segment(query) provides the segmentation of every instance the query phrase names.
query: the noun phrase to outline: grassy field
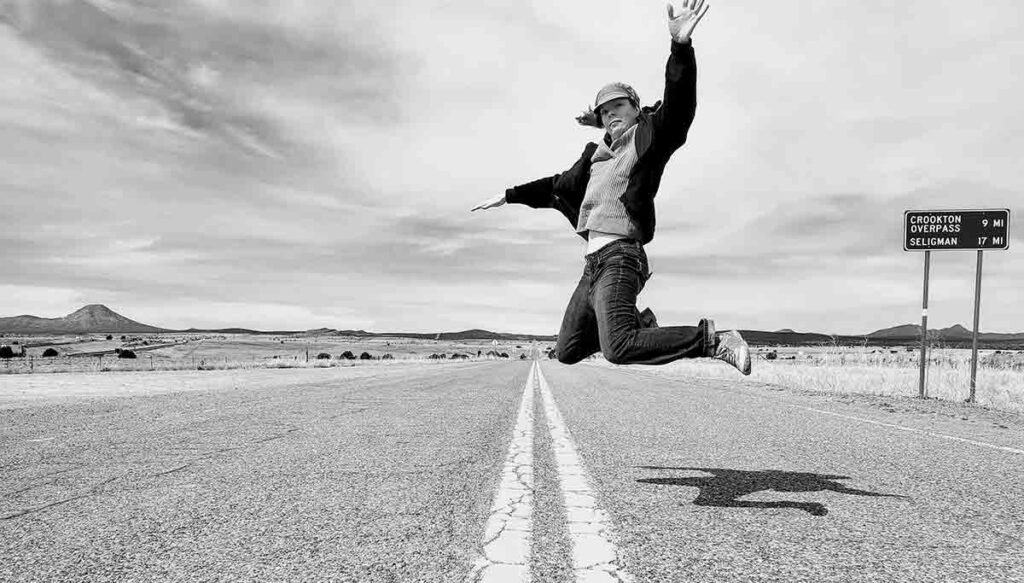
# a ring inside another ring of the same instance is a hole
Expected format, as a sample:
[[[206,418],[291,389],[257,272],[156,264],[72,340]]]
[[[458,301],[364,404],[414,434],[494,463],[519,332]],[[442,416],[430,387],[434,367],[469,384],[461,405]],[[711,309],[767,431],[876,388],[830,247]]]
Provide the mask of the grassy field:
[[[867,394],[912,397],[919,396],[919,349],[910,348],[884,349],[869,347],[857,348],[841,347],[755,348],[752,380],[769,384],[805,390],[837,394]],[[1024,351],[979,351],[975,399],[978,404],[998,409],[1024,413]],[[935,348],[929,351],[926,384],[926,397],[953,401],[965,401],[970,393],[971,350]],[[735,370],[723,363],[705,359],[677,361],[661,367],[645,367],[645,370],[673,376],[694,376],[737,379],[741,378]],[[776,352],[776,359],[766,359],[772,351]]]
[[[408,361],[435,360],[442,363],[458,353],[473,358],[489,358],[488,353],[508,354],[508,358],[518,359],[531,354],[531,342],[455,341],[438,341],[393,337],[364,338],[331,336],[317,337],[206,334],[202,335],[166,335],[107,339],[103,336],[4,339],[18,352],[22,345],[27,346],[25,356],[0,360],[0,374],[150,370],[205,370],[255,368],[296,368],[346,366],[393,365]],[[113,352],[118,349],[131,349],[137,356],[133,359],[120,358]],[[58,357],[44,357],[42,353],[51,348],[58,351]],[[351,352],[357,359],[351,360],[340,358],[344,352]],[[446,359],[430,359],[431,355],[445,354]],[[550,345],[537,344],[537,349],[548,349]],[[330,358],[318,358],[323,353]],[[369,358],[360,358],[365,353]]]
[[[102,336],[2,339],[17,351],[27,345],[25,357],[0,360],[0,374],[130,371],[207,370],[395,366],[411,363],[446,363],[454,353],[467,355],[470,359],[493,358],[488,352],[505,353],[512,359],[530,358],[536,353],[542,354],[552,347],[550,343],[471,341],[460,342],[423,340],[397,337],[365,338],[331,336],[319,337],[248,335],[165,335],[108,339]],[[912,347],[891,348],[822,346],[818,347],[754,347],[754,370],[751,380],[792,388],[840,394],[854,393],[914,397],[919,393],[919,350]],[[979,351],[976,396],[977,404],[1024,413],[1024,351]],[[952,401],[966,401],[970,390],[970,350],[934,348],[929,351],[926,396]],[[699,359],[678,361],[659,367],[643,367],[657,374],[740,379],[736,371],[721,362]],[[137,359],[120,359],[112,352],[120,347],[136,351]],[[58,350],[60,356],[48,358],[41,356],[48,347]],[[357,360],[340,359],[341,353],[352,352]],[[443,354],[448,358],[431,360],[430,355]],[[322,352],[331,358],[317,359]],[[372,358],[357,358],[365,352]]]

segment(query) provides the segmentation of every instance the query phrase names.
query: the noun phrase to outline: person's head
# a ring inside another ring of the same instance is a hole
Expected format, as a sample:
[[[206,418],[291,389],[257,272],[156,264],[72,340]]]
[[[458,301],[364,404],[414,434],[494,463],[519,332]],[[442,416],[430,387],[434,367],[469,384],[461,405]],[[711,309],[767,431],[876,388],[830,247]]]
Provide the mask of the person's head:
[[[612,83],[601,88],[596,97],[594,112],[597,117],[597,127],[604,128],[613,140],[621,136],[624,132],[637,123],[640,113],[639,97],[633,88],[623,83]]]

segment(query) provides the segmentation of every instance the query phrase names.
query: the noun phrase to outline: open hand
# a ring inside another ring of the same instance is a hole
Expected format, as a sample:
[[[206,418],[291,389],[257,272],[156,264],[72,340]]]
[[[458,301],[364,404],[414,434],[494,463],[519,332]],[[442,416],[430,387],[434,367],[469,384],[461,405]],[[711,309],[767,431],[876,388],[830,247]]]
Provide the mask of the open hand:
[[[704,0],[683,0],[682,8],[677,13],[671,3],[667,3],[669,31],[674,41],[678,43],[685,43],[689,40],[696,26],[706,13],[710,6],[709,4],[705,4]]]
[[[471,212],[476,210],[487,209],[500,206],[506,204],[506,199],[504,194],[499,196],[488,200],[478,205],[471,210]]]

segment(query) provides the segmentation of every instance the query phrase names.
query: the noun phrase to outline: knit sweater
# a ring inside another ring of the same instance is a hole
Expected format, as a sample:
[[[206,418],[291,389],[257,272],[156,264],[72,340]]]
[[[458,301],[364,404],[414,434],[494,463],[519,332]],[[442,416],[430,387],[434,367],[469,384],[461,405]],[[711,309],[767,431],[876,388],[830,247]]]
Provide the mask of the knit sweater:
[[[634,138],[637,125],[628,129],[617,139],[608,144],[600,143],[591,159],[591,170],[584,197],[580,209],[576,232],[585,236],[591,230],[631,238],[639,239],[639,231],[630,219],[620,198],[626,189],[630,173],[637,160]]]

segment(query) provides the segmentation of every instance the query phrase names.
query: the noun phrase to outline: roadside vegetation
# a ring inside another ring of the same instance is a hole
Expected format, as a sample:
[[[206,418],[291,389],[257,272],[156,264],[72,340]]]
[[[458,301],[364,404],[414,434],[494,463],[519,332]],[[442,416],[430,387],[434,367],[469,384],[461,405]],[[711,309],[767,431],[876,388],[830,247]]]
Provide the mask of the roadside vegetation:
[[[749,380],[796,389],[837,394],[869,394],[887,396],[917,397],[919,393],[920,349],[911,347],[890,348],[825,346],[821,347],[803,347],[753,348],[754,367]],[[1024,412],[1024,351],[979,350],[975,399],[977,404],[1003,410]],[[970,390],[971,350],[943,348],[937,345],[929,348],[927,355],[926,397],[961,402],[968,400]],[[736,371],[721,363],[704,359],[677,361],[661,367],[645,367],[648,371],[675,376],[691,376],[739,380]]]
[[[116,337],[110,335],[34,337],[0,339],[0,374],[61,373],[91,373],[117,371],[159,371],[318,368],[393,365],[416,362],[440,363],[455,360],[527,359],[534,349],[529,342],[451,341],[398,338],[358,338],[339,336],[280,336],[247,334],[175,335]],[[539,344],[536,352],[550,348]]]

